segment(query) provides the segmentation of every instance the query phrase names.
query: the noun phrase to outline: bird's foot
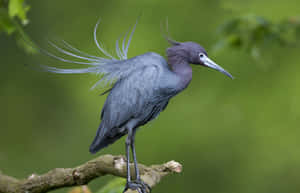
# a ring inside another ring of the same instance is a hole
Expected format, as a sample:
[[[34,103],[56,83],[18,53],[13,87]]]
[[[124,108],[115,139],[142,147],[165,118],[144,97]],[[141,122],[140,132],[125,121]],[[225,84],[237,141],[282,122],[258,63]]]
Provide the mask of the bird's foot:
[[[124,193],[129,189],[138,191],[140,193],[150,193],[151,191],[151,190],[150,186],[145,183],[141,180],[134,180],[136,181],[127,182],[125,188],[123,192]]]
[[[136,179],[138,180],[133,181],[139,184],[145,189],[147,189],[147,192],[150,193],[151,192],[151,188],[148,184],[144,182],[140,179]]]

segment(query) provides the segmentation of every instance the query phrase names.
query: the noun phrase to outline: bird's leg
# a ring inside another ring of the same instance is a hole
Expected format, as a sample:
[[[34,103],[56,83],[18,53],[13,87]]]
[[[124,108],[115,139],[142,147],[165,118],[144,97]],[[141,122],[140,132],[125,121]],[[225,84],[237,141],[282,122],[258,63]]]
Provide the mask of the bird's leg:
[[[133,133],[131,137],[131,145],[130,143],[133,157],[134,165],[135,168],[136,180],[140,181],[140,176],[139,171],[138,164],[136,156],[135,147],[135,138],[136,128],[133,132]]]
[[[127,136],[125,144],[126,144],[126,149],[127,167],[127,182],[124,190],[123,193],[127,191],[129,189],[136,190],[140,193],[147,193],[147,186],[140,180],[139,180],[131,181],[130,166],[130,146],[131,148],[135,145],[132,146],[133,142],[132,140],[132,136],[134,136],[133,129],[129,129],[128,127],[128,136]],[[136,163],[136,159],[134,154],[134,156],[135,162]],[[138,177],[140,179],[139,174]],[[138,172],[138,171],[139,170],[135,171]],[[134,166],[137,167],[136,165]],[[134,153],[135,155],[135,152]]]
[[[139,171],[138,164],[136,156],[135,145],[135,138],[136,130],[138,129],[134,129],[133,133],[132,131],[131,140],[131,144],[130,142],[133,158],[135,170],[136,179],[135,181],[143,186],[144,189],[148,189],[150,193],[151,191],[151,187],[147,184],[145,183],[141,180]]]
[[[131,180],[130,171],[130,138],[129,133],[128,131],[128,136],[125,142],[126,150],[127,167],[127,182],[128,184]]]
[[[136,190],[140,193],[146,193],[141,190],[141,186],[140,185],[136,183],[131,181],[130,163],[130,150],[132,134],[132,130],[131,128],[127,128],[128,130],[128,135],[125,142],[126,151],[127,167],[127,180],[125,188],[123,192],[124,193],[129,189]]]

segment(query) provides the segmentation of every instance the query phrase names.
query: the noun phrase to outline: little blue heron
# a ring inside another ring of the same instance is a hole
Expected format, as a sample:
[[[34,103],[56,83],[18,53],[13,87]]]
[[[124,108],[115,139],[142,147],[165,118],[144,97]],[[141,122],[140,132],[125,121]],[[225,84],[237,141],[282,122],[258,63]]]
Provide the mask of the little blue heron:
[[[207,54],[204,48],[195,42],[179,42],[172,39],[168,36],[165,37],[171,45],[167,50],[167,62],[163,57],[156,53],[150,52],[128,59],[127,56],[129,46],[137,24],[134,25],[128,38],[126,33],[122,42],[122,47],[119,46],[119,38],[116,42],[116,52],[118,59],[114,57],[104,49],[101,43],[99,43],[96,37],[99,20],[94,29],[94,40],[96,45],[106,58],[90,55],[81,51],[62,40],[64,48],[58,47],[55,43],[48,42],[61,53],[86,61],[72,61],[55,55],[41,48],[40,51],[61,61],[70,63],[90,65],[90,67],[75,69],[65,69],[41,65],[44,70],[55,73],[69,74],[82,73],[94,73],[101,74],[101,79],[93,86],[102,85],[109,85],[110,87],[104,94],[108,93],[106,100],[101,113],[101,122],[94,139],[90,147],[90,152],[95,153],[113,143],[124,135],[128,134],[126,141],[127,175],[127,182],[124,191],[129,188],[137,191],[141,193],[145,193],[150,190],[149,186],[141,180],[137,163],[135,148],[135,134],[139,127],[144,125],[158,116],[166,107],[170,99],[186,88],[189,84],[192,78],[192,69],[189,64],[193,64],[212,68],[221,72],[231,78],[234,78],[228,72],[208,58]],[[130,174],[130,147],[132,152],[135,171],[135,180],[132,180]]]

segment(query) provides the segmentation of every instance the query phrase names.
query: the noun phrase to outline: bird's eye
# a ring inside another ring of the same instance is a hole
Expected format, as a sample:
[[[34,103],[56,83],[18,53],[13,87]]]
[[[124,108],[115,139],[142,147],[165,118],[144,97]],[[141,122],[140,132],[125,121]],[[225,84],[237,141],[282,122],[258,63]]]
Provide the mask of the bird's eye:
[[[204,56],[203,52],[202,54],[201,52],[199,55],[200,58],[203,58]]]

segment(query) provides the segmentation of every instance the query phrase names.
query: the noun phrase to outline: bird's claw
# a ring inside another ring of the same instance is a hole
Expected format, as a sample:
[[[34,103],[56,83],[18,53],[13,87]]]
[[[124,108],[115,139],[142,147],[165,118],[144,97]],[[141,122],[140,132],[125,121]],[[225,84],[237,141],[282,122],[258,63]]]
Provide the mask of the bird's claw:
[[[149,191],[146,191],[150,193],[151,191],[151,187],[146,183],[139,179],[137,180],[133,181],[141,185],[143,188],[148,190]]]
[[[151,191],[151,190],[150,186],[143,182],[144,181],[138,180],[134,180],[136,181],[127,182],[125,188],[123,192],[124,193],[129,189],[138,191],[140,193],[150,193]]]

